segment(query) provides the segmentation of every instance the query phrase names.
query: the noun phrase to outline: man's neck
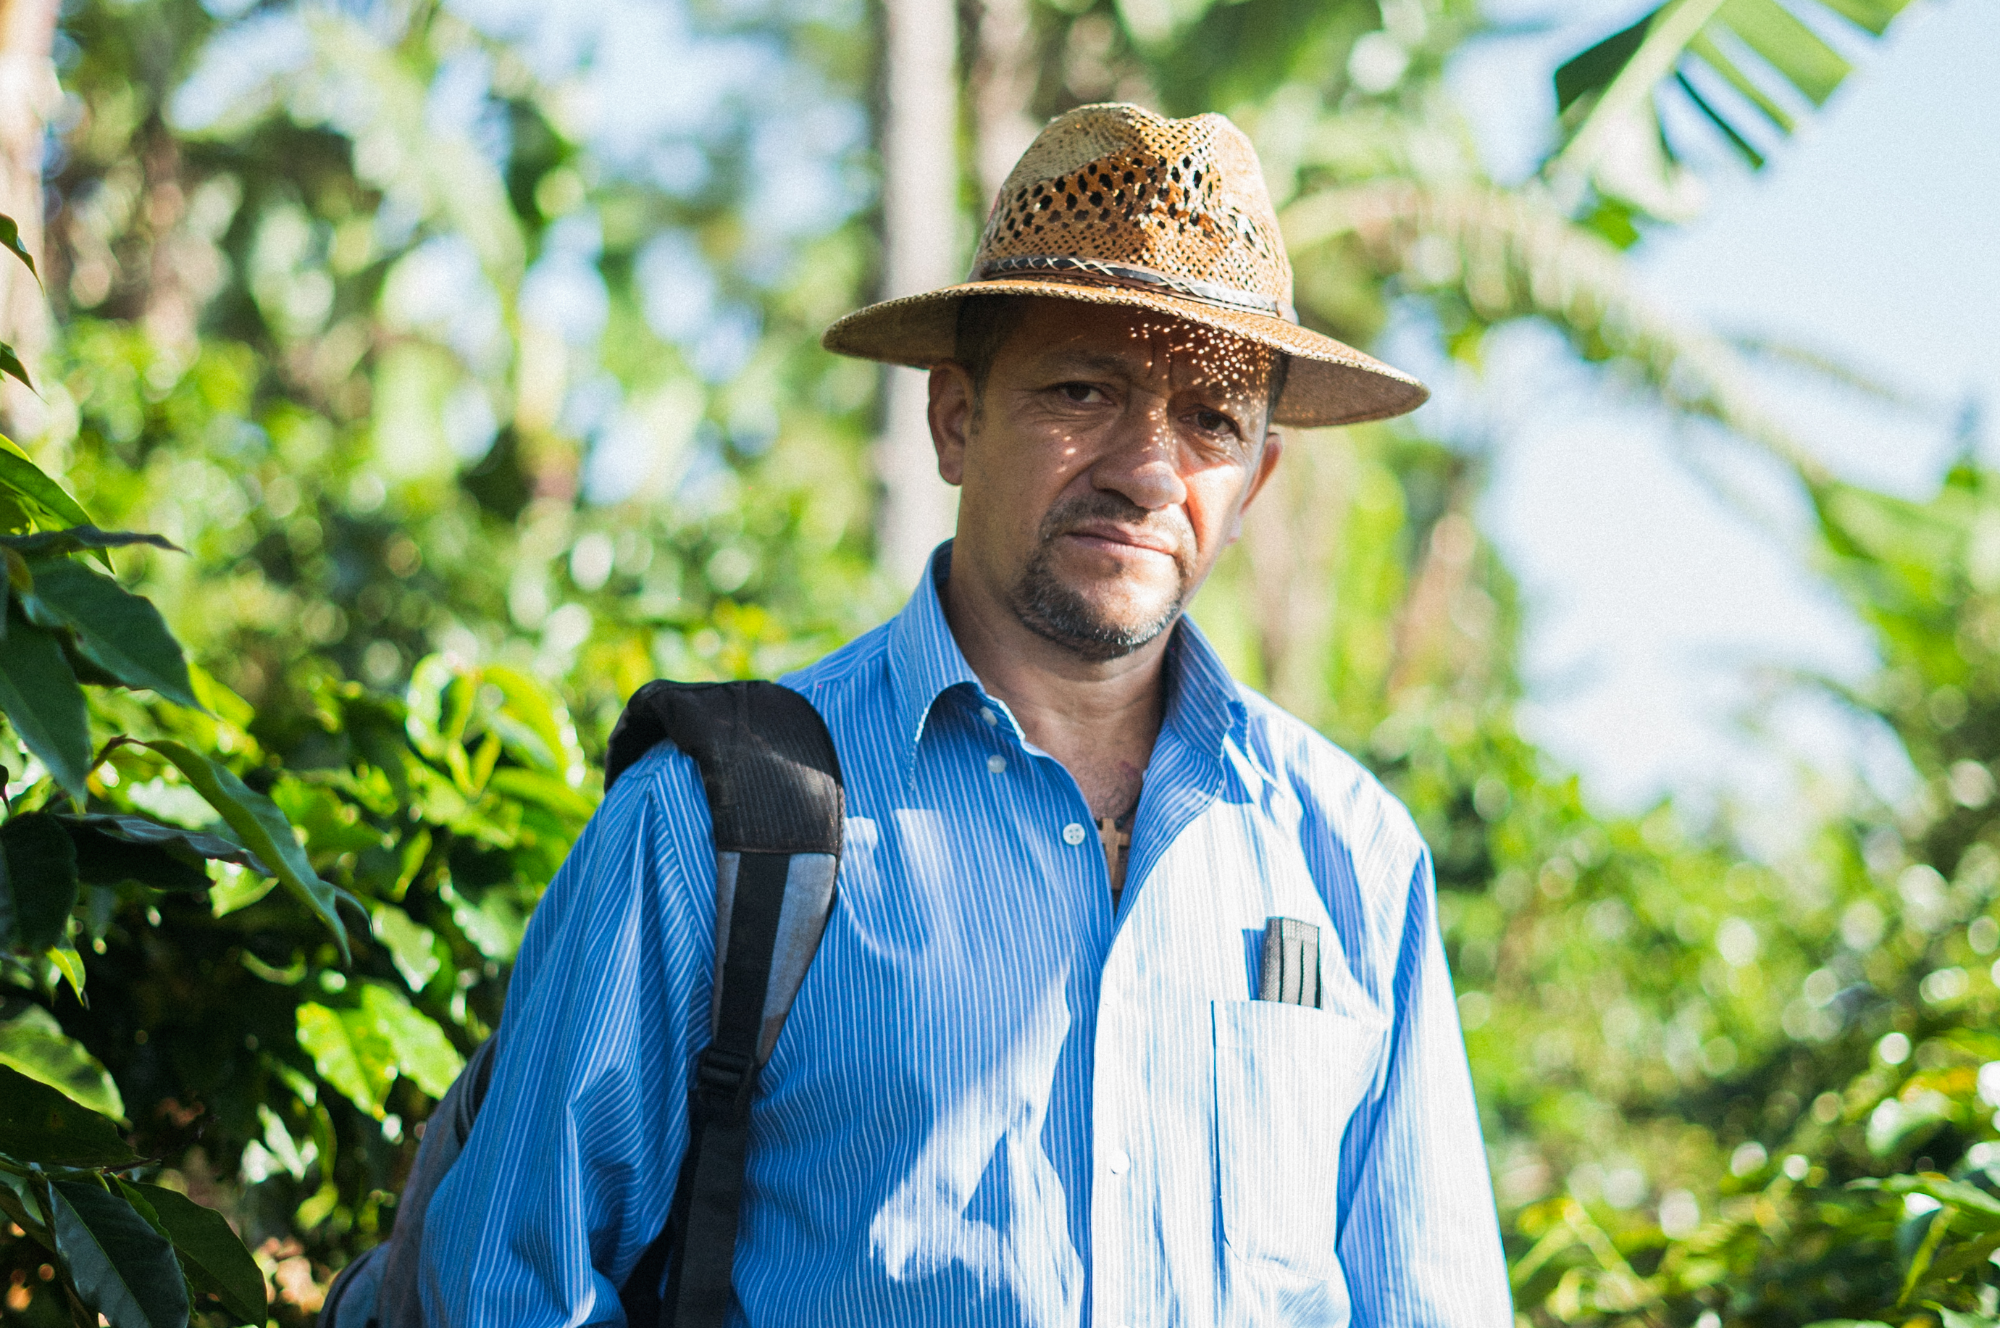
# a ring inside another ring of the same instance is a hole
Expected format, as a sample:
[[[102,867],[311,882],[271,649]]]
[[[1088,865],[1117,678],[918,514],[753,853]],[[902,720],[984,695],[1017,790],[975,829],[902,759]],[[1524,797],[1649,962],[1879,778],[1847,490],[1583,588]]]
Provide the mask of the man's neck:
[[[1091,660],[1028,629],[1008,605],[982,590],[976,577],[949,577],[942,596],[947,622],[964,657],[987,691],[1007,704],[1029,740],[1062,763],[1075,778],[1095,819],[1122,817],[1135,807],[1164,711],[1164,666],[1170,631],[1132,653],[1113,660]]]

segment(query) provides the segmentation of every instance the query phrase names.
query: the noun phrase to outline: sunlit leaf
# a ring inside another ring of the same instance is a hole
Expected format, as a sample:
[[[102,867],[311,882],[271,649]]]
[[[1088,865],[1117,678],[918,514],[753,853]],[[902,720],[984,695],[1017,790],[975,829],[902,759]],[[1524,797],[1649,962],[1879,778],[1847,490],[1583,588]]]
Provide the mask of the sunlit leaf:
[[[0,343],[0,373],[12,377],[33,392],[37,391],[14,347],[6,343]]]
[[[501,666],[488,666],[479,672],[479,681],[497,687],[505,701],[495,719],[504,739],[519,758],[549,770],[567,781],[581,778],[584,757],[571,722],[559,699],[541,682],[517,670]]]
[[[63,528],[94,527],[90,516],[64,488],[40,469],[21,449],[10,441],[0,437],[0,494],[10,495],[41,524]],[[111,566],[108,554],[101,547],[94,552],[107,568]]]
[[[1823,105],[1853,67],[1808,27],[1776,0],[1725,0],[1716,17],[1816,106]]]
[[[54,1181],[50,1187],[56,1243],[80,1299],[92,1311],[107,1318],[112,1328],[186,1328],[190,1308],[184,1276],[170,1241],[154,1229],[125,1198],[93,1184],[77,1181]]]
[[[73,632],[78,653],[123,685],[153,690],[176,703],[198,709],[182,650],[151,601],[125,590],[110,578],[65,558],[30,562],[34,589],[20,600],[29,620],[48,630]]]
[[[49,530],[26,535],[0,536],[0,545],[12,549],[26,557],[40,557],[84,551],[144,545],[174,552],[185,552],[163,537],[148,533],[102,531],[93,525],[85,524],[58,530]]]
[[[65,1034],[53,1015],[41,1006],[29,1004],[13,1017],[0,1022],[0,1064],[58,1090],[86,1109],[117,1120],[124,1116],[124,1107],[118,1088],[103,1065],[83,1045]]]
[[[414,1081],[428,1096],[441,1099],[465,1065],[463,1058],[437,1024],[411,1006],[400,993],[374,982],[363,988],[361,1011],[392,1047],[398,1072]]]
[[[393,962],[411,990],[422,991],[443,964],[436,951],[437,937],[433,931],[416,923],[401,909],[389,904],[377,904],[371,912],[371,931],[389,951]]]
[[[261,1328],[268,1314],[268,1290],[261,1270],[223,1215],[165,1187],[140,1183],[133,1186],[145,1195],[170,1238],[190,1281],[197,1289],[214,1294],[235,1322]]]
[[[87,974],[79,954],[73,946],[65,942],[48,948],[43,953],[56,972],[69,986],[76,999],[87,1008],[86,982]]]
[[[497,890],[486,890],[475,903],[448,885],[440,890],[440,895],[451,908],[453,921],[483,955],[498,962],[511,962],[518,952],[525,933],[525,920],[518,909]]]
[[[1882,1187],[1892,1193],[1928,1195],[1940,1201],[1989,1218],[2000,1218],[2000,1198],[1974,1185],[1937,1176],[1897,1176],[1884,1183]]]
[[[270,800],[250,789],[231,770],[178,742],[162,740],[141,744],[165,756],[216,811],[233,831],[301,902],[306,903],[334,934],[344,957],[347,953],[347,939],[336,909],[337,891],[315,873],[289,822]]]
[[[487,784],[493,792],[542,806],[563,816],[587,818],[594,809],[593,801],[563,780],[551,775],[513,767],[494,770]]]
[[[0,1064],[0,1153],[22,1160],[69,1166],[122,1166],[139,1160],[119,1134],[115,1122],[82,1106],[61,1091]]]
[[[80,801],[86,796],[86,775],[92,756],[84,696],[57,640],[46,632],[17,621],[0,641],[0,708],[30,752],[38,757],[65,790]]]
[[[1662,133],[1655,96],[1665,87],[1676,86],[1754,168],[1764,157],[1752,143],[1752,130],[1688,79],[1690,70],[1703,67],[1728,84],[1751,105],[1767,131],[1790,134],[1796,119],[1781,103],[1794,96],[1815,107],[1822,106],[1852,70],[1850,63],[1801,16],[1832,10],[1878,37],[1910,0],[1670,0],[1561,65],[1554,76],[1558,103],[1563,112],[1595,98],[1547,169],[1549,176],[1573,196],[1580,180],[1608,185],[1607,165],[1618,153],[1634,117],[1643,117]],[[1754,68],[1728,52],[1731,42],[1755,55]]]
[[[0,214],[0,246],[17,257],[36,278],[39,284],[40,278],[33,256],[21,238],[18,224],[13,217]]]
[[[371,1018],[355,1010],[338,1011],[312,1002],[301,1003],[296,1012],[298,1044],[312,1057],[318,1074],[358,1108],[379,1120],[385,1114],[385,1096],[395,1076],[395,1054],[388,1039]]]

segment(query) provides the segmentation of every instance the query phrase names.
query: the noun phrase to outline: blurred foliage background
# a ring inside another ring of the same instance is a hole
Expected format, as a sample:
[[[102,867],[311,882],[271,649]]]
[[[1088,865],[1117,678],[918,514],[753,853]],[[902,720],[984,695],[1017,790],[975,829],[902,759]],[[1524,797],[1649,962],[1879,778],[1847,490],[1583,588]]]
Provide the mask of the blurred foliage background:
[[[122,578],[156,602],[196,665],[208,717],[145,693],[92,692],[101,730],[199,739],[293,820],[318,876],[352,894],[350,962],[301,900],[238,864],[214,864],[208,891],[86,888],[67,926],[79,980],[16,950],[0,984],[0,1062],[123,1122],[161,1185],[228,1213],[270,1279],[277,1322],[308,1322],[334,1270],[386,1233],[425,1113],[496,1016],[526,915],[596,799],[595,760],[623,698],[650,677],[776,676],[894,612],[907,587],[877,556],[906,538],[908,476],[880,464],[885,376],[817,349],[825,323],[877,294],[909,238],[885,212],[884,143],[912,102],[897,27],[932,21],[961,114],[944,128],[947,230],[964,258],[993,180],[1041,118],[1107,96],[1233,116],[1256,140],[1290,240],[1305,320],[1363,346],[1401,313],[1474,368],[1491,327],[1539,319],[1632,392],[1785,462],[1816,513],[1819,572],[1871,629],[1882,667],[1859,687],[1804,678],[1895,733],[1921,785],[1895,806],[1856,791],[1778,860],[1747,855],[1722,817],[1600,814],[1515,728],[1517,606],[1508,573],[1472,522],[1484,461],[1416,418],[1300,439],[1196,613],[1242,675],[1364,758],[1413,807],[1437,853],[1444,920],[1524,1322],[1598,1324],[2000,1323],[2000,966],[2000,480],[1968,456],[1930,501],[1895,500],[1828,476],[1764,405],[1729,342],[1652,307],[1631,278],[1629,250],[1684,220],[1690,159],[1657,119],[1676,100],[1753,170],[1832,92],[1902,0],[1674,0],[1564,67],[1556,148],[1535,180],[1506,188],[1486,179],[1440,70],[1484,23],[1469,0],[927,0],[538,5],[511,0],[365,0],[324,6],[233,0],[21,0],[1,54],[55,72],[16,170],[46,204],[24,222],[52,313],[9,287],[9,328],[41,392],[8,388],[8,431],[106,527],[159,532],[186,550],[121,552]],[[90,807],[213,829],[214,814],[170,764],[125,746],[91,775]],[[27,1325],[67,1321],[39,1246],[0,1232],[0,1316]],[[47,772],[7,735],[0,750],[17,806],[51,797]]]

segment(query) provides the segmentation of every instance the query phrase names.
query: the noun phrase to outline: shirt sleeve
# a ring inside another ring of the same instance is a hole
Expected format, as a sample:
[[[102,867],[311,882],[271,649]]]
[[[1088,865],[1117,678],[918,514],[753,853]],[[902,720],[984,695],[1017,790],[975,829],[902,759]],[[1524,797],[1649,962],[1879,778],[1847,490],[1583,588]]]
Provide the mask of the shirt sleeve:
[[[465,1148],[432,1199],[422,1242],[422,1300],[431,1328],[525,1328],[624,1323],[618,1289],[643,1252],[664,1226],[687,1136],[687,1070],[705,1037],[711,980],[714,860],[708,812],[693,761],[664,745],[630,768],[592,819],[535,911],[509,993],[490,1088]]]
[[[1506,1328],[1514,1319],[1488,1170],[1451,983],[1439,934],[1430,856],[1419,852],[1401,915],[1400,937],[1394,937],[1394,1012],[1385,1069],[1351,1121],[1342,1149],[1340,1258],[1347,1275],[1355,1328]]]

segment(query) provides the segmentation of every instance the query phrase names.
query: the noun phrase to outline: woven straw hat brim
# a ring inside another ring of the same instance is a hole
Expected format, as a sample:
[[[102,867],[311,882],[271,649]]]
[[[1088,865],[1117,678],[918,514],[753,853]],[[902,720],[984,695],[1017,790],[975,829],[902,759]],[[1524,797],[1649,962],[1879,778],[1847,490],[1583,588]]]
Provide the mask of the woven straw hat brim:
[[[1404,414],[1424,403],[1430,393],[1418,380],[1337,340],[1278,317],[1150,291],[1070,281],[1011,279],[965,282],[923,294],[880,302],[847,315],[828,328],[821,341],[827,350],[840,354],[927,369],[956,355],[957,308],[963,298],[995,294],[1043,296],[1086,303],[1141,308],[1177,316],[1283,352],[1292,357],[1285,388],[1272,422],[1293,427],[1324,427],[1384,419]]]

